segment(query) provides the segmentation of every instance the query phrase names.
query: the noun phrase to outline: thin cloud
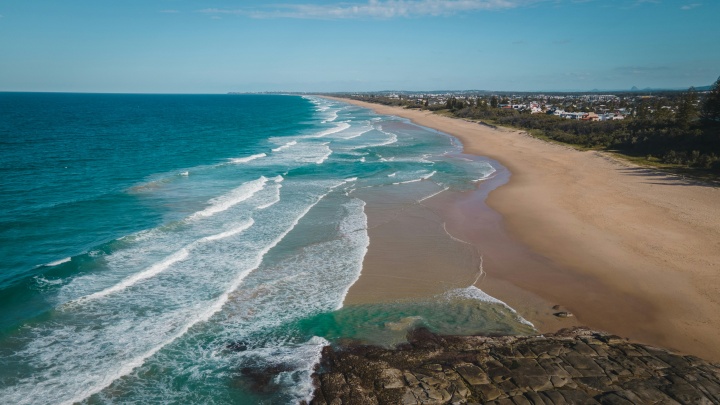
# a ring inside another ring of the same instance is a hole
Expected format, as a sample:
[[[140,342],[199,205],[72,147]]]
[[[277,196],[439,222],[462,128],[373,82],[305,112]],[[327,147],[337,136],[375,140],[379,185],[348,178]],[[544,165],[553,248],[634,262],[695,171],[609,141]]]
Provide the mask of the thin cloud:
[[[181,12],[179,10],[167,9],[165,10],[160,10],[160,13],[172,14],[176,14]]]
[[[387,19],[400,17],[442,16],[468,12],[510,9],[539,2],[543,0],[400,0],[370,0],[366,3],[346,3],[333,5],[327,4],[281,4],[270,6],[266,9],[221,9],[213,8],[201,10],[198,12],[210,14],[229,14],[244,15],[255,18],[337,19]]]
[[[690,10],[701,6],[703,4],[699,3],[691,3],[693,4],[688,4],[681,7],[681,10]]]

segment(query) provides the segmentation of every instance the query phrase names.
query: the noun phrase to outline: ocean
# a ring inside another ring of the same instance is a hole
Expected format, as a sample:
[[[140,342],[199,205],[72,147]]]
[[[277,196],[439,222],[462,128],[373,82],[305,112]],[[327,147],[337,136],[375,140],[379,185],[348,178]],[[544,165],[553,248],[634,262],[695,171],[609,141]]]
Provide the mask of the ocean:
[[[342,306],[349,289],[361,275],[369,245],[368,212],[374,201],[393,201],[397,212],[422,204],[443,193],[469,192],[496,170],[488,159],[464,155],[459,141],[448,135],[348,104],[312,96],[252,95],[147,95],[0,93],[0,404],[68,403],[289,404],[309,399],[312,389],[311,375],[323,346],[349,338],[388,346],[402,341],[409,327],[424,326],[442,333],[531,333],[534,329],[510,308],[467,283],[430,297]],[[481,256],[465,247],[457,253],[482,274]],[[447,234],[447,243],[463,244]]]

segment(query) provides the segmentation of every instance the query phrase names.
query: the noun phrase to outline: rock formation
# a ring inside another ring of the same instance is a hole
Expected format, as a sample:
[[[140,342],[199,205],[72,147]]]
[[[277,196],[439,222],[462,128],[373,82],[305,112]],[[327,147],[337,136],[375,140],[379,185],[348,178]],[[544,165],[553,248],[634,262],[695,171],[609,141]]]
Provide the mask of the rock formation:
[[[311,405],[398,404],[469,404],[478,403],[501,404],[685,404],[720,403],[720,367],[694,357],[674,354],[666,350],[629,342],[619,337],[579,328],[548,335],[527,337],[439,336],[421,328],[409,334],[409,343],[391,349],[355,344],[325,348],[320,365],[315,375],[316,390]]]

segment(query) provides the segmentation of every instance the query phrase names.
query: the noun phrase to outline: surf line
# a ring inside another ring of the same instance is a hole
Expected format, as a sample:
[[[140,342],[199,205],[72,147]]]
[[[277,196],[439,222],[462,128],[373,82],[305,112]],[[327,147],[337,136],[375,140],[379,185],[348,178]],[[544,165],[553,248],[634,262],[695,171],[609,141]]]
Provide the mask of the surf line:
[[[286,230],[282,233],[269,245],[262,249],[255,262],[252,269],[241,273],[234,279],[229,288],[224,291],[216,301],[168,339],[125,364],[118,370],[98,384],[86,390],[70,400],[62,402],[63,405],[68,405],[80,402],[110,386],[116,380],[128,374],[141,365],[150,357],[185,334],[195,325],[201,322],[205,322],[222,309],[229,299],[229,297],[242,283],[246,277],[259,268],[266,254],[286,237],[307,214],[316,205],[333,190],[338,187],[349,182],[357,180],[355,178],[345,180],[334,186],[330,187],[328,191],[320,196],[301,213]]]
[[[195,220],[212,216],[216,214],[227,210],[236,205],[253,197],[258,192],[263,190],[268,180],[265,176],[262,176],[255,180],[247,182],[232,190],[228,193],[219,197],[214,198],[208,201],[210,204],[206,208],[191,215],[188,219]]]
[[[67,302],[64,306],[90,301],[124,290],[141,281],[155,276],[161,273],[176,263],[184,260],[188,258],[191,250],[200,244],[215,241],[237,235],[243,232],[249,228],[254,224],[254,220],[250,219],[235,229],[217,234],[201,238],[189,244],[157,263],[140,272],[133,275],[112,286],[98,292]]]

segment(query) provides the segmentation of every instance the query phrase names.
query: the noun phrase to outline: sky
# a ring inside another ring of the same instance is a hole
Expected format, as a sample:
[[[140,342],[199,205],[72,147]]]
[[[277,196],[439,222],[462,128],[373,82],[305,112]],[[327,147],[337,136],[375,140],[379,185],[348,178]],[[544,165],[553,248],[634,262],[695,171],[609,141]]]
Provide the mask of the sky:
[[[341,2],[311,0],[0,0],[0,91],[160,93],[210,93],[274,91],[315,92],[403,90],[589,91],[640,88],[680,88],[709,85],[720,77],[720,0],[349,0]]]

